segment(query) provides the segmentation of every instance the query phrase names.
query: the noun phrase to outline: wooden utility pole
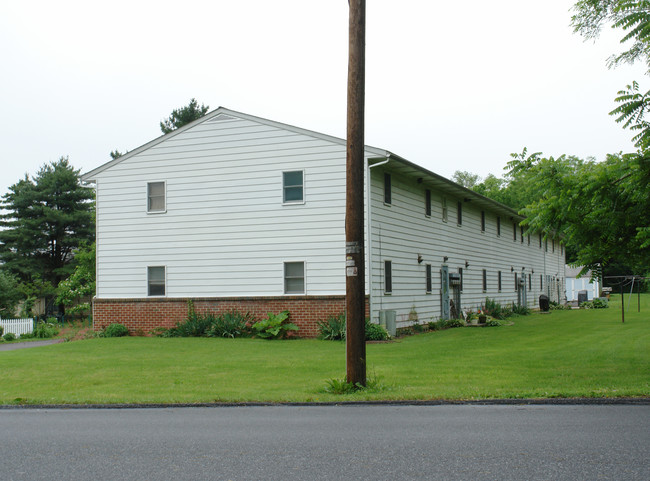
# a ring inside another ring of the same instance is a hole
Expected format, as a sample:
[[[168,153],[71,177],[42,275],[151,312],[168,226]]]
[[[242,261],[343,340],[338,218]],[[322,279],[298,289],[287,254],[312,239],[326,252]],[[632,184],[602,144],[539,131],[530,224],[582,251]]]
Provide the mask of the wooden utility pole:
[[[365,308],[365,269],[364,236],[364,107],[365,85],[365,0],[349,0],[349,51],[347,107],[346,199],[345,229],[346,233],[346,313],[347,317],[346,350],[347,382],[366,386]]]

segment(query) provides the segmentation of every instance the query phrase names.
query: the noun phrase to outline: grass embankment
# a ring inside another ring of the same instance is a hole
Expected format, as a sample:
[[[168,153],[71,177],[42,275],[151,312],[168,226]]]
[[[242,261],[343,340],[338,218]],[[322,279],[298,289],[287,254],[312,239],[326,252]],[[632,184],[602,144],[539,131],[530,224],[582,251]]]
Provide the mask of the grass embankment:
[[[345,377],[345,345],[341,342],[311,340],[269,341],[250,339],[188,339],[130,338],[96,339],[0,353],[0,403],[182,403],[226,401],[320,401],[369,400],[583,397],[629,397],[650,396],[650,294],[642,297],[641,313],[636,313],[636,297],[626,311],[625,324],[620,323],[620,297],[614,299],[609,309],[581,311],[563,311],[512,318],[513,325],[496,328],[462,328],[424,334],[400,339],[396,342],[367,345],[368,374],[379,379],[380,389],[341,396],[324,392],[327,379]]]

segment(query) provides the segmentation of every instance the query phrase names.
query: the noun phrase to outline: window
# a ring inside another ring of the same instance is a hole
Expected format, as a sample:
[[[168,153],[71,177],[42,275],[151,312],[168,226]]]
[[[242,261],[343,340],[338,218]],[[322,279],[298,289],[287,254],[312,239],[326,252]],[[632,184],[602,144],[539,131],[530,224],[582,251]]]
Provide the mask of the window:
[[[501,291],[502,289],[502,272],[500,271],[498,271],[498,291]]]
[[[304,202],[304,175],[303,171],[288,171],[283,173],[283,203],[300,203]]]
[[[458,270],[460,277],[460,291],[463,291],[463,281],[464,283],[463,274],[463,270],[464,269],[460,268]]]
[[[305,294],[304,262],[284,262],[284,294]]]
[[[425,191],[425,215],[428,217],[432,216],[431,215],[431,192],[428,188]]]
[[[497,216],[496,223],[497,236],[500,236],[501,234],[501,217],[499,216]]]
[[[517,239],[517,227],[516,223],[513,223],[513,240],[516,241]]]
[[[522,245],[524,242],[524,227],[522,226],[520,226],[520,238]]]
[[[563,244],[560,244],[560,251],[561,255],[565,255],[564,254]]]
[[[545,239],[544,245],[545,251],[546,252],[548,252],[548,239]]]
[[[532,281],[531,274],[528,274],[528,290],[531,291],[532,289]]]
[[[149,182],[147,185],[147,212],[153,213],[156,212],[165,212],[166,208],[165,203],[165,182]]]
[[[165,270],[165,266],[149,266],[147,270],[148,296],[165,296]]]
[[[552,252],[555,252],[555,241],[556,240],[552,239]]]
[[[384,264],[385,287],[385,294],[389,294],[392,293],[392,262],[387,260]]]
[[[485,232],[486,228],[485,211],[481,211],[481,232]]]
[[[530,246],[531,242],[530,234],[528,234],[527,237],[527,245]]]
[[[432,291],[432,273],[431,266],[430,264],[426,264],[426,293],[431,293]]]
[[[540,275],[540,291],[543,290],[543,275]]]
[[[442,197],[441,201],[442,211],[442,220],[447,223],[448,219],[447,197]]]
[[[514,274],[514,287],[515,293],[518,289],[518,274],[516,271]]]
[[[457,203],[457,223],[459,226],[462,225],[462,203],[463,202],[459,201]]]
[[[384,176],[384,203],[389,205],[392,204],[392,195],[391,176],[389,173],[385,173]]]
[[[482,272],[482,283],[484,293],[486,290],[487,292],[487,273],[486,269],[483,269]]]
[[[542,246],[542,234],[540,233],[538,234],[539,240],[539,247],[541,250]]]

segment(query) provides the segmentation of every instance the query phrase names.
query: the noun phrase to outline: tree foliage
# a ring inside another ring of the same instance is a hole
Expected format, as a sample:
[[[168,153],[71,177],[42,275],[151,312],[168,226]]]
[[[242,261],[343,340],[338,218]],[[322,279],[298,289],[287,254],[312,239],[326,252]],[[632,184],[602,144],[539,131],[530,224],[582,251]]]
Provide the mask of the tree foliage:
[[[479,174],[474,174],[467,171],[460,171],[458,170],[453,173],[452,180],[458,184],[471,189],[481,181]]]
[[[195,98],[192,98],[187,106],[182,107],[178,109],[173,110],[169,117],[160,122],[161,131],[165,134],[167,134],[187,124],[204,116],[209,110],[210,107],[202,104],[199,106]]]
[[[0,270],[0,318],[13,318],[15,315],[16,308],[22,297],[19,287],[18,281],[15,276],[8,272]]]
[[[3,269],[12,273],[22,282],[24,295],[51,295],[58,283],[72,272],[71,260],[74,252],[82,243],[94,240],[93,190],[81,185],[78,171],[73,168],[65,156],[58,161],[44,165],[33,179],[27,176],[9,188],[9,192],[3,196],[0,205],[6,213],[0,217],[0,260],[4,261]]]
[[[74,259],[75,267],[73,273],[66,279],[60,282],[58,286],[58,294],[56,302],[65,306],[68,313],[76,313],[90,310],[90,302],[85,300],[94,296],[96,284],[96,248],[95,243],[83,245],[76,253]]]
[[[648,158],[638,154],[609,154],[604,162],[586,161],[573,156],[544,157],[537,153],[530,156],[517,155],[508,163],[509,175],[523,180],[529,185],[536,200],[529,203],[519,212],[526,216],[523,223],[529,231],[542,232],[562,237],[564,243],[572,247],[575,253],[574,263],[593,269],[614,264],[623,264],[636,269],[645,269],[650,263],[650,166]]]

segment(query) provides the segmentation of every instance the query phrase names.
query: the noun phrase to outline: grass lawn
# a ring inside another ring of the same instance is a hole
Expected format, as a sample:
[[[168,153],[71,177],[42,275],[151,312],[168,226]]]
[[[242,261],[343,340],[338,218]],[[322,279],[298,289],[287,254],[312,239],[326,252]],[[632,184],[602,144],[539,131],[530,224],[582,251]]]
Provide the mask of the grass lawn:
[[[250,339],[175,338],[171,339],[133,337],[76,341],[39,348],[0,352],[0,404],[101,403],[178,403],[244,401],[307,401],[395,400],[580,397],[650,397],[650,295],[643,295],[641,313],[636,312],[636,295],[626,308],[625,323],[621,323],[619,295],[613,298],[610,309],[562,311],[511,318],[513,324],[496,328],[460,328],[411,336],[389,343],[367,344],[368,375],[379,382],[379,388],[347,395],[336,395],[325,392],[326,380],[345,376],[345,343],[311,340],[269,341]]]

